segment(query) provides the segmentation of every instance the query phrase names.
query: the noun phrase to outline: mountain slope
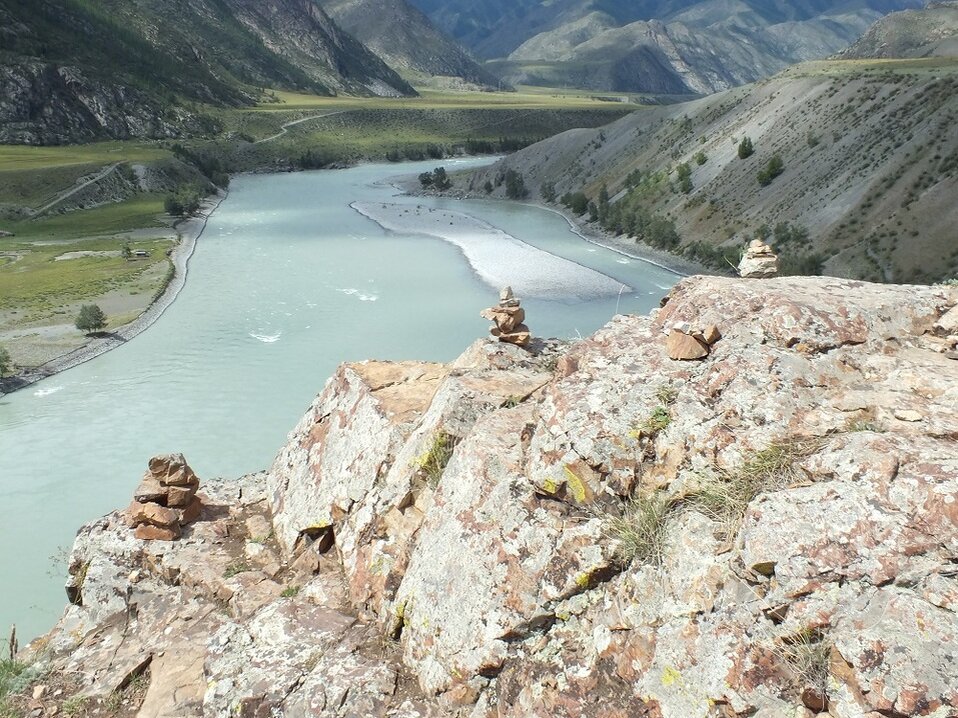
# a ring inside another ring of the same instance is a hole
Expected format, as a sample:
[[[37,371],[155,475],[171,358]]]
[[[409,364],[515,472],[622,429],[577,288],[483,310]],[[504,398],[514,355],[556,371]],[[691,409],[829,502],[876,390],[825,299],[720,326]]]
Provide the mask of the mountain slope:
[[[721,93],[695,102],[639,111],[601,130],[573,130],[532,146],[471,177],[473,189],[490,182],[497,195],[505,193],[502,179],[509,169],[523,174],[526,187],[538,192],[550,182],[558,195],[582,191],[597,204],[604,184],[613,198],[605,219],[612,230],[640,236],[655,245],[727,267],[723,255],[735,256],[747,238],[788,222],[774,242],[795,269],[884,281],[936,280],[958,274],[958,253],[953,228],[958,222],[958,136],[953,129],[958,113],[958,61],[928,60],[865,65],[859,61],[812,63],[794,68],[766,82]],[[755,155],[740,160],[736,148],[746,135],[753,141]],[[758,180],[775,156],[783,162],[780,175]],[[687,184],[680,178],[679,165],[689,174]],[[667,230],[673,220],[675,235]]]
[[[863,37],[843,53],[844,58],[900,58],[938,56],[958,56],[958,3],[953,0],[949,2],[931,2],[926,9],[890,14],[873,25]]]
[[[404,0],[323,0],[323,7],[334,19],[336,23],[363,43],[393,69],[432,76],[454,78],[483,87],[497,87],[500,80],[475,61],[453,40],[435,28],[424,14]]]
[[[578,21],[532,37],[508,56],[514,71],[504,75],[515,83],[529,81],[524,67],[529,64],[540,74],[544,63],[550,63],[557,79],[583,65],[591,68],[587,76],[577,84],[594,90],[658,92],[662,75],[680,77],[686,92],[707,94],[767,77],[793,63],[830,56],[858,38],[881,14],[867,3],[853,9],[834,7],[838,3],[819,3],[824,12],[813,6],[719,0],[698,3],[664,21],[639,21],[617,26],[612,16],[593,13]]]
[[[647,0],[641,3],[624,0],[557,0],[553,2],[485,0],[471,4],[417,0],[435,21],[483,57],[498,59],[492,68],[510,82],[580,87],[602,91],[684,94],[714,92],[769,76],[796,62],[827,57],[845,48],[885,12],[921,6],[920,0],[797,0]]]
[[[677,21],[699,26],[740,19],[744,25],[764,26],[786,22],[807,20],[825,14],[840,14],[868,10],[880,14],[908,8],[922,7],[921,0],[764,0],[410,0],[432,18],[437,25],[483,58],[492,59],[507,57],[525,42],[538,35],[578,21],[593,13],[600,13],[608,18],[612,26],[617,27],[638,21],[659,20],[666,22]]]
[[[245,0],[142,0],[135,4],[114,0],[42,0],[28,5],[14,0],[0,1],[0,142],[55,143],[109,137],[150,137],[175,135],[182,130],[195,132],[202,124],[181,108],[184,101],[233,106],[254,102],[264,86],[320,93],[409,94],[414,91],[382,61],[341,30],[310,0],[275,0],[267,5]]]

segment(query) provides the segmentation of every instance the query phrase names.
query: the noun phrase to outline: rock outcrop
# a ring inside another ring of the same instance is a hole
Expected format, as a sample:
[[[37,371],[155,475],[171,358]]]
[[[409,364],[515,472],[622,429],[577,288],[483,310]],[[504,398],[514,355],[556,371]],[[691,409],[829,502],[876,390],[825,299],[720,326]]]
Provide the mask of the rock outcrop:
[[[500,300],[497,306],[483,310],[480,315],[484,318],[494,322],[494,326],[490,329],[490,333],[502,342],[524,347],[528,345],[531,340],[531,333],[529,327],[524,324],[525,318],[525,311],[521,306],[520,300],[515,297],[511,287],[504,287],[500,293]]]
[[[141,716],[453,716],[464,718],[647,716],[651,718],[955,716],[958,712],[958,457],[958,365],[940,350],[943,327],[958,301],[958,288],[874,285],[830,278],[778,278],[765,281],[698,277],[683,280],[652,317],[619,316],[584,342],[530,350],[483,339],[450,365],[378,362],[343,365],[307,412],[266,474],[204,484],[210,506],[176,543],[139,541],[115,513],[81,529],[71,557],[71,605],[50,635],[27,648],[24,658],[41,660],[65,698],[78,693],[103,703],[142,676]],[[679,322],[720,327],[722,337],[699,362],[672,361],[665,336]],[[40,713],[53,711],[57,700],[43,698]]]

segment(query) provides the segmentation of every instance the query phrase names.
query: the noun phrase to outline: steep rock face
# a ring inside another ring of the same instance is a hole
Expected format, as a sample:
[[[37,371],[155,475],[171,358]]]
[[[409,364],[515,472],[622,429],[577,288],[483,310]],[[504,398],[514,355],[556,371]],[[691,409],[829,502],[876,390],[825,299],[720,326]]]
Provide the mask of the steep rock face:
[[[957,712],[958,496],[958,367],[945,326],[958,301],[956,288],[877,285],[823,278],[746,280],[694,277],[678,284],[661,310],[648,317],[617,317],[593,336],[570,347],[536,344],[531,351],[480,340],[452,365],[372,362],[342,366],[295,430],[267,475],[208,485],[207,513],[175,545],[139,542],[114,514],[83,529],[73,551],[71,587],[75,602],[45,642],[53,672],[85,676],[70,688],[101,696],[148,665],[150,685],[142,715],[346,715],[695,717],[813,715],[824,707],[835,718],[888,715],[947,717]],[[675,324],[717,325],[722,335],[700,362],[671,361],[665,338]],[[182,646],[181,665],[167,658]]]
[[[39,62],[25,62],[0,66],[0,143],[19,144],[61,144],[73,141],[89,141],[107,136],[123,139],[132,137],[155,138],[179,137],[185,132],[199,132],[203,129],[188,113],[174,109],[163,111],[151,99],[135,89],[90,78],[77,67],[65,67]]]
[[[68,0],[38,0],[34,3],[5,3],[0,10],[0,142],[57,143],[133,137],[157,138],[215,132],[218,123],[210,117],[192,115],[183,108],[190,102],[222,106],[250,105],[258,100],[266,87],[326,94],[341,92],[360,95],[415,95],[415,91],[363,45],[338,27],[313,0],[275,0],[265,3],[236,0],[144,0],[136,3],[108,0],[98,3],[79,3]]]
[[[239,20],[270,49],[289,60],[328,87],[347,92],[385,96],[416,95],[415,91],[379,58],[353,37],[339,28],[319,4],[310,0],[272,0],[266,3],[249,0],[226,0]]]

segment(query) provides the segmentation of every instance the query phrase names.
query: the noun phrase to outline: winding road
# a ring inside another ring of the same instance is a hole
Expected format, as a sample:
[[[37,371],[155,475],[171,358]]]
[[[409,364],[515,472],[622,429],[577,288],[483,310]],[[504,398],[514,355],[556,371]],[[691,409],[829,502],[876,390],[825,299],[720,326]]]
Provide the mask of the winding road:
[[[91,185],[102,180],[117,169],[121,163],[116,163],[107,167],[90,179],[61,194],[55,199],[33,212],[34,217],[38,216],[60,203]]]
[[[327,113],[320,115],[315,115],[303,118],[286,123],[281,126],[281,130],[276,134],[271,136],[254,142],[253,144],[260,144],[272,141],[288,133],[289,128],[296,125],[309,121],[346,113],[346,110]]]

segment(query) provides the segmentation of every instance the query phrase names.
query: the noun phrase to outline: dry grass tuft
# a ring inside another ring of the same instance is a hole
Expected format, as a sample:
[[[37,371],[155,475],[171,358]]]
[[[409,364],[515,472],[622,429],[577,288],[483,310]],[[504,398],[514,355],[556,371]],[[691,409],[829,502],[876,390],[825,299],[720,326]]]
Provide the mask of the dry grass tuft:
[[[632,499],[622,516],[613,516],[606,519],[606,530],[609,537],[619,542],[619,557],[622,562],[627,564],[637,560],[643,564],[659,566],[664,562],[667,546],[667,531],[671,514],[676,506],[676,502],[659,491]]]

